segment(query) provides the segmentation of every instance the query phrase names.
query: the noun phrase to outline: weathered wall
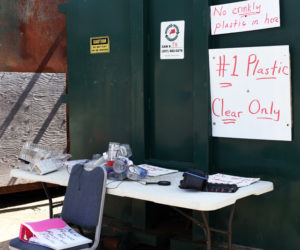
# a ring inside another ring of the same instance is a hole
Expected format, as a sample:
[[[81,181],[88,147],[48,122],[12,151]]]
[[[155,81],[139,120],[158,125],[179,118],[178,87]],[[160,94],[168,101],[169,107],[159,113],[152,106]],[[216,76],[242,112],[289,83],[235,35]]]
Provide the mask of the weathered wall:
[[[33,72],[66,73],[67,69],[65,29],[65,15],[58,12],[58,4],[65,2],[67,0],[0,0],[0,7],[0,188],[10,185],[21,183],[22,181],[9,178],[9,170],[17,165],[17,156],[24,141],[30,141],[56,147],[64,151],[67,146],[66,106],[61,104],[61,95],[66,89],[66,79],[65,74],[60,74],[6,73],[10,72]]]
[[[66,131],[66,119],[65,104],[61,104],[61,97],[65,90],[65,85],[66,77],[64,73],[17,73],[13,72],[3,73],[0,73],[0,167],[0,187],[16,184],[23,183],[22,180],[11,179],[9,176],[10,169],[14,168],[18,166],[18,157],[21,147],[27,141],[49,146],[62,152],[66,151],[67,144]]]
[[[67,69],[66,56],[65,21],[65,16],[57,11],[57,5],[67,0],[24,0],[20,1],[14,0],[0,0],[0,71],[9,72],[66,72]],[[47,63],[43,61],[49,52]]]

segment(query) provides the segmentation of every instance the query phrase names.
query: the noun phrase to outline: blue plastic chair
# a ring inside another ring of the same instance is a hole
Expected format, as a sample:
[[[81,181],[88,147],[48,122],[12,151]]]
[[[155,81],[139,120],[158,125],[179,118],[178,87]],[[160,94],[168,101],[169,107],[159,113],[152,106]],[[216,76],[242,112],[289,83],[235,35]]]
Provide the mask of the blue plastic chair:
[[[83,165],[77,164],[79,165],[74,166],[71,172],[63,204],[62,215],[62,219],[71,226],[75,226],[84,229],[93,229],[95,232],[94,240],[91,247],[87,244],[70,248],[68,248],[69,250],[82,249],[95,249],[99,246],[102,221],[106,187],[106,182],[107,174],[105,169],[101,167],[97,167],[90,171],[84,169]],[[52,248],[24,242],[18,238],[11,240],[9,244],[10,249],[35,250],[47,250]]]

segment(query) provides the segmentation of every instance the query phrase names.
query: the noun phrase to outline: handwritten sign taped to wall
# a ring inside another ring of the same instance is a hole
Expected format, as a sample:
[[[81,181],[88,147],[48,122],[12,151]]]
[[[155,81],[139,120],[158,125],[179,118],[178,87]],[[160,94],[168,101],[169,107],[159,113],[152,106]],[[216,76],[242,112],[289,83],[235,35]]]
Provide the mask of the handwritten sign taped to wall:
[[[244,1],[227,4],[211,6],[211,34],[214,35],[230,33],[272,28],[276,27],[280,27],[280,15],[279,0],[252,0],[248,1]]]
[[[291,141],[291,129],[292,125],[291,110],[290,58],[289,51],[289,46],[272,46],[270,47],[251,47],[245,48],[213,49],[209,50],[211,98],[212,135],[216,137],[242,138],[255,139]]]

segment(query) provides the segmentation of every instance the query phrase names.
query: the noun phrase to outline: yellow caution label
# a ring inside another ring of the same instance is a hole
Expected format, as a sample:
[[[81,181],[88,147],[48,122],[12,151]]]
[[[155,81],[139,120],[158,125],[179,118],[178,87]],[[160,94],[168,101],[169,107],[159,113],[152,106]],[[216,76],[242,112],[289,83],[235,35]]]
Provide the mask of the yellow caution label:
[[[105,53],[110,53],[110,43],[109,36],[104,36],[100,37],[91,37],[90,40],[90,54]]]

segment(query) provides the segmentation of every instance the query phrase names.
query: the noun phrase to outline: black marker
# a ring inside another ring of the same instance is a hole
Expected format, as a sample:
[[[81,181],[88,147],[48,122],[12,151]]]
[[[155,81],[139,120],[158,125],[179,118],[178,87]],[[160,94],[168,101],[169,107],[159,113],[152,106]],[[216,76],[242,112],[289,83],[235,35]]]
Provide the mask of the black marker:
[[[156,184],[166,186],[171,185],[171,182],[169,181],[159,181],[157,182],[146,182],[146,186],[148,184]]]

